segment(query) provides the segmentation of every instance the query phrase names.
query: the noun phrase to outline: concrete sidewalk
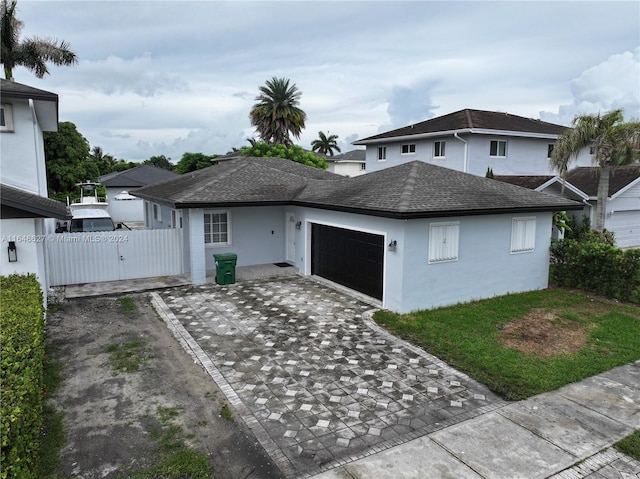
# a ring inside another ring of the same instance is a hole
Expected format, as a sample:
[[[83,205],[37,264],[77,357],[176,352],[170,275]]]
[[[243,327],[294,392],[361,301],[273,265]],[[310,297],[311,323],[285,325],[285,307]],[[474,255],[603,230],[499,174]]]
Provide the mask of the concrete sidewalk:
[[[609,446],[640,428],[640,361],[570,385],[553,392],[542,394],[441,430],[388,450],[377,453],[318,475],[313,479],[357,479],[366,478],[387,479],[410,478],[430,479],[451,478],[531,479],[536,478],[573,479],[587,478],[592,479],[640,478],[640,463],[621,454]]]

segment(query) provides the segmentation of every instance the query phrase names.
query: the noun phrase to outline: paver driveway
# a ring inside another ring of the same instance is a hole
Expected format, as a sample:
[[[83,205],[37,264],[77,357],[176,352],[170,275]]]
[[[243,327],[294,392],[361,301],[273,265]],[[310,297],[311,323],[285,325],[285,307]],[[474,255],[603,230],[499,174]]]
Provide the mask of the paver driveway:
[[[386,333],[366,318],[371,305],[308,278],[292,276],[283,278],[255,280],[224,286],[179,287],[154,294],[156,307],[195,354],[224,392],[235,410],[251,428],[262,445],[287,477],[305,477],[396,445],[503,406],[503,402],[486,388],[437,359]]]

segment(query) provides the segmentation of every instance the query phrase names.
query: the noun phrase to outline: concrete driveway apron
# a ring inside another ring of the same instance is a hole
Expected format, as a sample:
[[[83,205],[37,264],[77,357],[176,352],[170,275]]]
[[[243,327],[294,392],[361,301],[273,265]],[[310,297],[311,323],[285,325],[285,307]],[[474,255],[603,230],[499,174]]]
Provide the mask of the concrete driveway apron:
[[[286,477],[307,477],[414,439],[498,408],[506,404],[485,387],[432,356],[390,335],[367,319],[372,306],[343,292],[302,276],[253,280],[226,286],[213,285],[180,287],[153,294],[156,307],[183,343],[204,366],[226,395],[234,410],[246,423]]]

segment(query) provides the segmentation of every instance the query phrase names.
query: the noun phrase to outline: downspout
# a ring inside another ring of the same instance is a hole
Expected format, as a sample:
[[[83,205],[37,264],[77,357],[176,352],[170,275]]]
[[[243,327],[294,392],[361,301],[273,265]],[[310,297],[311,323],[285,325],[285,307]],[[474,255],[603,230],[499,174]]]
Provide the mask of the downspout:
[[[29,99],[29,105],[32,115],[33,132],[35,152],[36,168],[37,192],[39,196],[49,197],[46,191],[45,192],[41,191],[41,182],[40,159],[38,144],[39,145],[37,130],[37,117],[34,104],[33,99]],[[45,164],[44,159],[42,164]]]
[[[456,132],[452,135],[456,138],[464,143],[464,157],[463,172],[468,172],[468,142],[460,137],[459,136],[457,132]]]

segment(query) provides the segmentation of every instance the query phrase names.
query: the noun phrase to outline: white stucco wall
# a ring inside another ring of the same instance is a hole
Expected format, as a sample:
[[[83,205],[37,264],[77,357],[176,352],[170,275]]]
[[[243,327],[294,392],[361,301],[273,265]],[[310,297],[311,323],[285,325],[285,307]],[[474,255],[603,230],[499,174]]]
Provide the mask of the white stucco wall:
[[[460,134],[460,139],[467,141],[467,160],[466,171],[477,176],[485,176],[488,168],[492,168],[495,175],[545,175],[557,173],[550,166],[548,156],[548,145],[554,143],[553,139],[477,134]],[[411,161],[417,160],[460,171],[465,171],[465,144],[460,140],[450,135],[449,136],[415,140],[393,141],[366,146],[366,164],[367,172],[375,171]],[[490,157],[490,144],[491,140],[507,141],[507,157]],[[434,141],[445,141],[445,158],[433,158]],[[571,166],[592,166],[591,158],[586,149]],[[416,152],[412,154],[401,154],[401,144],[416,143]],[[378,160],[378,146],[386,146],[386,160],[382,161]]]
[[[33,219],[29,218],[22,219],[2,219],[0,224],[1,230],[0,275],[19,274],[27,274],[32,273],[36,275],[41,285],[43,293],[45,307],[47,303],[46,294],[48,287],[47,266],[45,260],[45,244],[47,240],[47,236],[44,225],[44,219],[40,218]],[[17,262],[9,262],[8,251],[9,241],[14,241],[16,245],[17,257]]]
[[[400,312],[409,312],[413,310],[443,306],[510,293],[542,289],[548,287],[549,249],[551,230],[551,212],[520,215],[498,215],[471,217],[414,220],[407,222],[405,238],[407,243],[403,252],[404,272],[402,279],[404,284]],[[429,224],[435,222],[443,222],[448,220],[460,222],[460,228],[458,260],[444,263],[428,264]],[[535,248],[533,252],[510,254],[512,217],[533,216],[537,218]]]
[[[551,234],[551,213],[517,215],[509,214],[453,218],[398,220],[302,207],[271,207],[230,208],[232,243],[223,247],[204,246],[203,233],[203,213],[207,210],[197,209],[189,210],[185,226],[191,236],[186,268],[197,281],[203,281],[203,271],[215,269],[213,254],[233,252],[238,255],[237,266],[284,262],[286,255],[286,214],[293,214],[302,227],[295,230],[295,251],[293,264],[305,275],[311,274],[311,228],[314,223],[356,230],[384,236],[383,308],[405,313],[419,309],[426,309],[505,294],[547,288],[548,282],[549,254],[548,250]],[[456,220],[460,225],[458,261],[428,265],[429,238],[429,224]],[[514,254],[510,253],[512,218],[525,216],[537,218],[535,248],[532,252]],[[389,251],[387,246],[394,239],[397,243],[396,251]]]
[[[6,102],[12,105],[14,132],[0,131],[0,157],[2,158],[0,174],[3,183],[43,196],[47,197],[46,172],[45,167],[43,134],[39,124],[34,124],[34,119],[28,100],[11,100]]]
[[[347,162],[336,162],[328,161],[329,167],[327,171],[335,173],[343,176],[352,177],[358,176],[367,172],[361,169],[361,163]]]

